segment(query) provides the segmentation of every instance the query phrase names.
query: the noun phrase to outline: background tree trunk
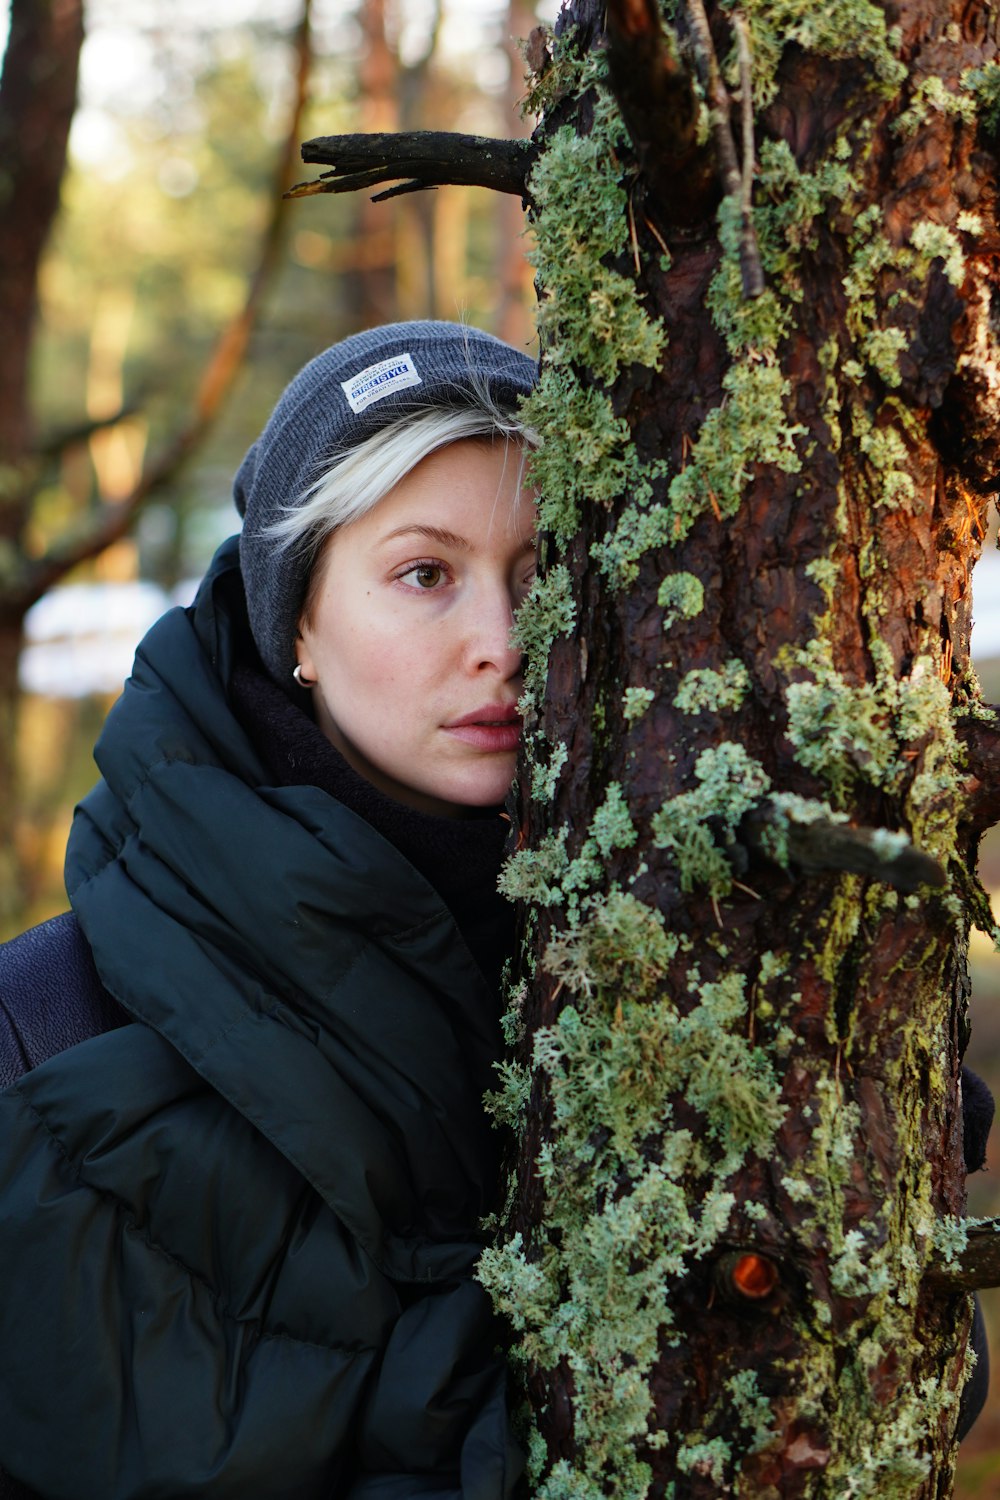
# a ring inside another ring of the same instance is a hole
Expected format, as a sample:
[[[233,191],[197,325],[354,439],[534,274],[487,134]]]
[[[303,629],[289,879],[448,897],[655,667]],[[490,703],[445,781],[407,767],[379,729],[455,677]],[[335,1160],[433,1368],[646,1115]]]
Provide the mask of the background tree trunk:
[[[126,413],[101,415],[43,451],[37,440],[31,395],[31,360],[36,319],[38,281],[45,244],[58,211],[83,33],[80,0],[13,0],[9,41],[0,78],[0,191],[3,211],[0,215],[0,407],[0,931],[14,930],[23,908],[18,852],[18,727],[20,700],[18,661],[23,644],[25,615],[33,603],[77,566],[90,561],[128,532],[145,501],[175,475],[208,434],[239,372],[266,291],[279,261],[286,206],[281,195],[291,184],[311,65],[311,0],[304,0],[294,38],[296,74],[286,137],[278,154],[270,201],[242,306],[221,332],[204,366],[187,418],[123,491],[102,492],[100,465],[88,466],[78,525],[40,557],[28,539],[37,494],[49,477],[45,468],[95,436],[108,438]]]
[[[357,203],[357,234],[360,250],[357,266],[351,273],[352,299],[358,309],[359,327],[368,327],[395,320],[399,317],[395,243],[397,228],[397,206],[393,205],[386,214],[367,194]],[[366,132],[392,131],[398,128],[398,58],[386,35],[386,0],[363,0],[358,15],[365,48],[359,71],[361,117]]]
[[[12,0],[9,37],[0,80],[0,276],[0,412],[0,923],[17,903],[15,828],[17,812],[15,738],[18,704],[17,664],[22,638],[23,609],[4,608],[3,585],[17,584],[26,499],[31,490],[34,436],[29,391],[29,366],[37,306],[37,279],[40,262],[58,206],[70,126],[75,106],[79,55],[83,37],[82,0]]]
[[[958,1067],[966,1036],[965,942],[970,919],[993,925],[975,875],[977,839],[989,818],[980,789],[996,772],[969,663],[970,587],[998,462],[996,161],[990,132],[1000,83],[995,12],[941,0],[907,6],[747,4],[745,16],[697,1],[667,8],[673,31],[644,0],[576,0],[534,65],[543,154],[529,181],[538,238],[543,376],[526,415],[542,433],[543,576],[518,623],[529,656],[530,746],[521,787],[522,847],[505,874],[508,892],[527,901],[532,980],[516,989],[509,1022],[518,1050],[495,1107],[521,1129],[516,1202],[505,1243],[484,1258],[482,1276],[512,1323],[531,1414],[532,1493],[538,1496],[946,1496],[951,1490],[953,1436],[965,1370],[969,1300],[926,1274],[962,1248],[964,1185]],[[689,87],[699,74],[709,117]]]

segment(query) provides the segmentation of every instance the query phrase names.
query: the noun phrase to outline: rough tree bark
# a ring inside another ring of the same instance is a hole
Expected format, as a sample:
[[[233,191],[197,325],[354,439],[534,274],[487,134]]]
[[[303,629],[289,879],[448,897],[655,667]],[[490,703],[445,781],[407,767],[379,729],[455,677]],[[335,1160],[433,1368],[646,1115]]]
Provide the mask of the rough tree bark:
[[[994,1229],[965,1222],[959,1062],[967,1033],[965,945],[970,922],[994,925],[975,873],[977,839],[997,815],[998,730],[969,669],[970,581],[1000,460],[997,10],[981,2],[746,0],[744,7],[687,0],[572,0],[547,45],[533,44],[534,96],[544,113],[523,181],[536,229],[543,369],[527,415],[541,434],[542,575],[517,624],[527,655],[527,746],[520,784],[520,847],[504,875],[507,891],[527,903],[527,966],[507,1018],[514,1051],[494,1108],[521,1133],[512,1210],[480,1272],[512,1326],[512,1361],[524,1380],[532,1494],[541,1497],[944,1497],[951,1492],[957,1400],[967,1368],[968,1288],[997,1280]],[[421,185],[407,165],[379,177]]]
[[[109,505],[94,500],[71,535],[60,538],[45,555],[36,556],[23,544],[39,490],[49,479],[48,467],[71,447],[86,443],[93,432],[132,415],[131,409],[50,440],[39,439],[30,398],[30,366],[36,321],[38,275],[47,239],[58,210],[69,129],[75,105],[78,59],[84,33],[80,0],[13,0],[9,41],[0,78],[0,296],[0,592],[0,924],[12,921],[20,911],[20,878],[16,851],[17,791],[18,662],[23,644],[24,618],[31,605],[75,567],[90,560],[127,533],[148,497],[172,480],[208,434],[236,378],[280,253],[286,209],[282,194],[290,183],[311,68],[310,0],[304,0],[295,36],[296,84],[287,130],[276,165],[268,213],[242,307],[221,333],[201,375],[188,418],[148,460],[131,493]]]

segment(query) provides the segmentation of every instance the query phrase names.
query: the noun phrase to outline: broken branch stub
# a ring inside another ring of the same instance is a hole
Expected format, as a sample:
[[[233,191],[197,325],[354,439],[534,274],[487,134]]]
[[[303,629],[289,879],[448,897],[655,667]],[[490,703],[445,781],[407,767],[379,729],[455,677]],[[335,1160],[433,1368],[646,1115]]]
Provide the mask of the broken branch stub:
[[[333,170],[322,174],[320,179],[295,185],[286,196],[295,198],[322,194],[361,191],[385,182],[397,184],[373,196],[374,201],[444,185],[479,186],[528,199],[527,180],[539,150],[529,139],[500,139],[449,132],[415,131],[400,133],[383,132],[318,137],[302,143],[301,156],[306,163],[329,165]]]

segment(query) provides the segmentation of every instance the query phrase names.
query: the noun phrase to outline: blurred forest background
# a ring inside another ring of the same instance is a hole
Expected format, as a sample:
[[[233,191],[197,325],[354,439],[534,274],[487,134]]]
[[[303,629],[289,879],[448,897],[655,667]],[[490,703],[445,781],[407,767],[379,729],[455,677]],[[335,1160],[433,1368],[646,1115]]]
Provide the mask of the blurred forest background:
[[[312,136],[361,130],[444,129],[499,136],[528,135],[534,122],[519,118],[523,68],[515,41],[555,15],[557,0],[313,0],[213,0],[87,0],[77,103],[57,216],[41,263],[31,359],[31,505],[17,542],[29,560],[82,558],[28,610],[19,665],[18,790],[0,818],[19,871],[15,896],[0,914],[0,939],[65,908],[61,861],[73,804],[95,780],[91,749],[144,630],[172,602],[187,603],[216,545],[237,527],[230,494],[231,477],[288,378],[319,349],[361,327],[398,318],[442,317],[466,320],[534,350],[530,240],[517,199],[452,186],[372,205],[366,195],[313,196],[280,204],[277,185],[317,175],[297,163],[297,143]],[[984,1296],[995,1360],[991,1402],[961,1454],[957,1495],[1000,1497],[1000,1291]],[[972,1064],[1000,1095],[1000,957],[974,932]],[[992,537],[977,571],[975,648],[987,701],[1000,703],[1000,561]],[[1000,1126],[991,1151],[993,1168],[970,1183],[970,1214],[1000,1214]],[[1000,834],[984,847],[983,877],[1000,914]],[[6,45],[8,14],[0,3],[0,50]],[[11,482],[0,464],[0,506]]]

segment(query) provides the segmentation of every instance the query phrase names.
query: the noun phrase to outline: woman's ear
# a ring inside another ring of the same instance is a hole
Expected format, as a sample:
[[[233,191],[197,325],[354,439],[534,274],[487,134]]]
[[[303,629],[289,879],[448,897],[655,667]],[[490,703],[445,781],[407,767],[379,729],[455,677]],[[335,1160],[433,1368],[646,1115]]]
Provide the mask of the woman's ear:
[[[294,674],[297,682],[303,687],[314,686],[317,679],[308,640],[309,631],[307,626],[303,632],[304,620],[300,619],[296,635],[294,648],[297,664]]]

